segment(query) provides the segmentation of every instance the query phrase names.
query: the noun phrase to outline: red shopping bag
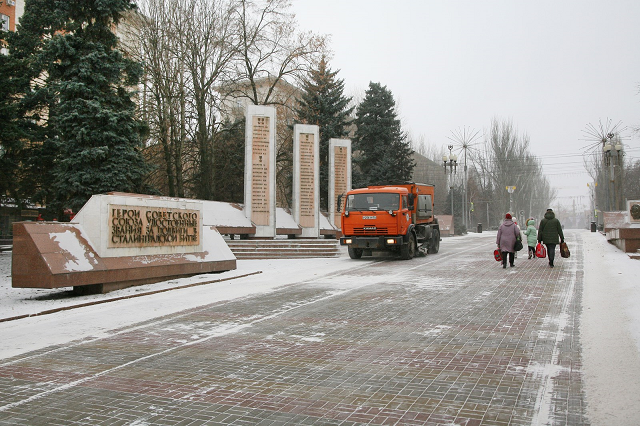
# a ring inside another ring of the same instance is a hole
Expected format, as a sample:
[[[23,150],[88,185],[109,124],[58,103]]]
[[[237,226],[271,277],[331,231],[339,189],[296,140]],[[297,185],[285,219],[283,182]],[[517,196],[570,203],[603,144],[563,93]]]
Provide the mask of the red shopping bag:
[[[496,249],[494,251],[494,256],[495,260],[499,262],[502,261],[502,256],[500,250]]]
[[[541,258],[545,258],[546,256],[546,248],[542,243],[538,243],[535,251],[536,257]]]

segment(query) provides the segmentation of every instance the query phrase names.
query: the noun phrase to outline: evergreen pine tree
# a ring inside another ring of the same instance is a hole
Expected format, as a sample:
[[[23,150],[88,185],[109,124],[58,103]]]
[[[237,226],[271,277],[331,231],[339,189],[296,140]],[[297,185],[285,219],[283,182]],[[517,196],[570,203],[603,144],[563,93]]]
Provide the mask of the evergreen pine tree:
[[[357,127],[354,138],[354,158],[353,187],[361,187],[374,184],[379,184],[410,180],[415,163],[411,157],[412,150],[395,111],[395,103],[392,93],[384,86],[371,82],[363,100],[357,108],[355,123]]]
[[[92,195],[109,191],[143,192],[142,179],[148,170],[141,153],[141,136],[144,126],[136,119],[132,88],[138,83],[142,69],[140,65],[125,57],[117,48],[118,41],[114,30],[125,12],[136,8],[132,0],[28,0],[17,32],[9,37],[10,60],[14,66],[24,70],[23,78],[12,86],[20,101],[19,107],[13,107],[24,119],[19,121],[22,138],[29,141],[23,148],[21,160],[23,187],[29,188],[31,200],[46,203],[50,210],[59,212],[63,208],[79,209]]]
[[[24,147],[23,142],[25,134],[21,121],[22,117],[19,98],[19,93],[24,91],[24,81],[20,81],[21,70],[20,64],[7,55],[0,54],[0,130],[0,176],[0,196],[8,195],[14,200],[21,200],[21,196],[17,179],[20,167],[20,158]],[[6,34],[0,33],[0,45],[4,45]]]
[[[320,200],[321,208],[328,209],[328,167],[329,139],[334,138],[345,138],[348,134],[349,117],[354,107],[348,108],[351,98],[343,96],[344,88],[344,81],[336,78],[339,71],[332,71],[323,56],[317,69],[312,69],[307,80],[303,84],[303,93],[299,102],[299,106],[296,111],[299,121],[306,124],[319,125]]]
[[[47,0],[31,0],[26,2],[25,11],[15,32],[1,34],[9,55],[0,55],[0,143],[2,150],[0,161],[0,193],[11,197],[21,206],[30,201],[35,202],[46,203],[45,182],[50,183],[52,179],[51,171],[55,155],[50,138],[54,138],[54,132],[48,126],[46,111],[51,100],[50,88],[46,87],[47,70],[42,53],[44,44],[62,27],[56,10],[52,2]]]
[[[59,153],[54,170],[55,208],[69,207],[78,210],[92,195],[110,191],[141,192],[143,176],[148,170],[141,153],[141,133],[145,127],[136,119],[131,87],[138,83],[142,69],[140,65],[125,57],[117,48],[118,39],[113,31],[125,11],[134,9],[135,5],[129,0],[78,0],[56,2],[57,9],[64,20],[64,32],[54,35],[45,45],[44,52],[49,68],[49,84],[56,96],[56,104],[50,108],[50,124],[55,128]]]

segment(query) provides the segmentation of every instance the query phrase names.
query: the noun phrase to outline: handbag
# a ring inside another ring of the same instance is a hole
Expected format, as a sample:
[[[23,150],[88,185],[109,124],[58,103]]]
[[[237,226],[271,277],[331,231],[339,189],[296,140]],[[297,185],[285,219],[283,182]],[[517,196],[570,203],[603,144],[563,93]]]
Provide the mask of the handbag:
[[[569,258],[570,256],[570,252],[566,243],[567,242],[561,242],[560,245],[560,254],[562,258]]]
[[[536,246],[535,253],[536,257],[541,258],[545,258],[546,256],[546,248],[543,244],[539,242]]]
[[[520,237],[517,237],[516,240],[514,248],[515,251],[519,251],[523,249],[523,246],[522,241]]]
[[[502,261],[502,257],[501,253],[499,249],[495,249],[494,252],[494,257],[496,261],[500,262]]]

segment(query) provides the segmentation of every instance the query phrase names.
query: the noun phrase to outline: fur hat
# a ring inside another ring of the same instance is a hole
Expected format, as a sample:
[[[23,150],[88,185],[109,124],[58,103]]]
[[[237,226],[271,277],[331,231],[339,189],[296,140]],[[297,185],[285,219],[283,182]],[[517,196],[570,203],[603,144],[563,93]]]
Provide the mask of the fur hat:
[[[512,219],[512,217],[510,213],[506,213],[505,218],[506,219]]]

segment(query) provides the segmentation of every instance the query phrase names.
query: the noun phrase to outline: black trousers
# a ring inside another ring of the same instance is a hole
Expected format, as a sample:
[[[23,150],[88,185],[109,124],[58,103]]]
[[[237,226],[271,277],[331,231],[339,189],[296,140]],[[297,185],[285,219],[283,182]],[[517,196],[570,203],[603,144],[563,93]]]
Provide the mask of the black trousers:
[[[554,264],[555,254],[555,249],[557,244],[553,243],[554,244],[545,244],[547,248],[547,253],[549,260],[549,264],[552,265]]]
[[[509,262],[510,264],[514,264],[515,254],[514,252],[501,252],[502,257],[502,261],[503,265],[506,265],[507,261],[507,254],[509,257]]]

